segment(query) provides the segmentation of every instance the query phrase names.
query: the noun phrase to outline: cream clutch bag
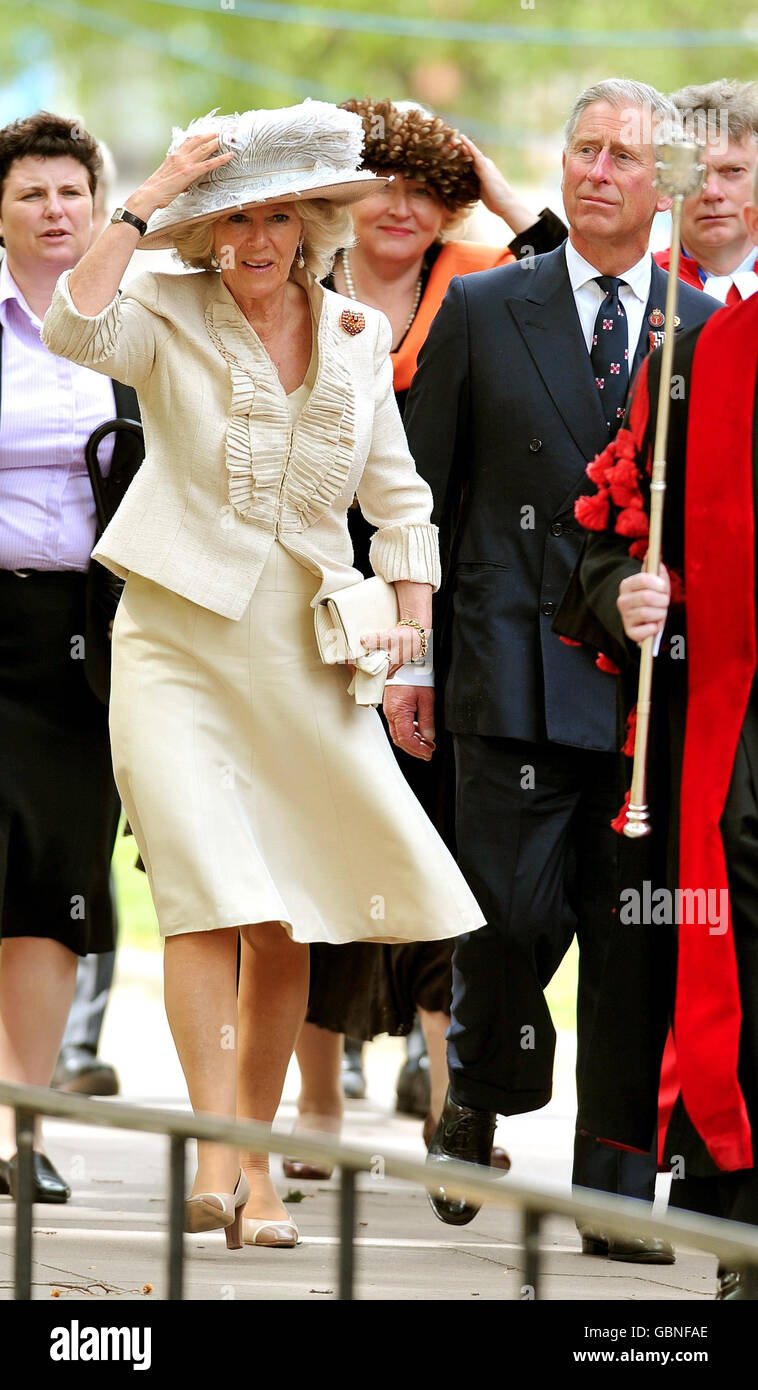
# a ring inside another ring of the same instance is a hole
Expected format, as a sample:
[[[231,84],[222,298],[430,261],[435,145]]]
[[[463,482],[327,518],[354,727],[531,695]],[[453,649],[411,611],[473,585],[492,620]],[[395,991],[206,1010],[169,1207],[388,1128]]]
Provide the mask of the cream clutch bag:
[[[395,626],[400,619],[395,586],[376,576],[348,586],[324,597],[315,609],[315,630],[320,657],[325,664],[352,663],[357,667],[347,693],[354,695],[357,704],[377,706],[381,703],[390,662],[389,653],[382,651],[366,652],[360,641],[361,636],[385,631]]]

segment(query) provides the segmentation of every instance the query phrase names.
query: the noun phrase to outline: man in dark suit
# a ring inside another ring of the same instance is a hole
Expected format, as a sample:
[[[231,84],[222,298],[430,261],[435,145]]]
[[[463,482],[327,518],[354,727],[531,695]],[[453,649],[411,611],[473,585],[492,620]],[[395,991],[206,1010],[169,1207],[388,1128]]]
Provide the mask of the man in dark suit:
[[[606,446],[621,421],[630,378],[664,326],[667,275],[653,263],[647,245],[657,207],[652,136],[658,122],[677,119],[669,101],[643,84],[611,80],[587,90],[577,101],[567,124],[562,188],[570,233],[566,245],[542,257],[454,281],[430,333],[408,401],[405,422],[416,466],[432,487],[443,546],[443,595],[438,614],[446,726],[454,733],[457,777],[456,827],[461,865],[487,917],[489,925],[459,940],[455,950],[452,1022],[448,1036],[449,1096],[432,1148],[438,1163],[452,1157],[486,1164],[496,1117],[538,1109],[550,1099],[555,1035],[543,992],[576,932],[580,949],[577,1080],[579,1096],[615,897],[617,838],[609,826],[619,802],[616,684],[586,648],[562,644],[551,625],[582,545],[573,503],[588,487],[585,462]],[[624,1153],[576,1133],[573,1178],[579,1185],[651,1199],[656,1178],[653,1156]],[[610,1239],[589,1229],[583,1232],[583,1250],[647,1262],[671,1262],[674,1252],[661,1242]],[[453,1225],[470,1221],[478,1208],[438,1189],[430,1198],[437,1216]],[[679,315],[683,326],[703,322],[716,307],[702,294],[682,286]],[[412,717],[412,696],[390,695],[390,720]]]

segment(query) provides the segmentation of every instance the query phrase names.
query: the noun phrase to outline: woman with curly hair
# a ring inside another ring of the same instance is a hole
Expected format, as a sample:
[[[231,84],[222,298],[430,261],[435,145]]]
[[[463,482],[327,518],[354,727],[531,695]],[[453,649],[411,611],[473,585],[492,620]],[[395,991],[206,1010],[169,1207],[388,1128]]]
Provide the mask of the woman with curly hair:
[[[452,278],[512,261],[521,253],[540,254],[563,242],[567,228],[548,208],[536,220],[496,167],[465,135],[414,103],[363,98],[344,101],[343,107],[360,115],[364,129],[363,167],[392,180],[351,209],[357,244],[341,251],[326,286],[385,313],[391,325],[395,396],[402,412],[426,336]],[[452,950],[446,942],[380,947],[358,944],[337,952],[327,946],[312,946],[309,1012],[296,1050],[302,1076],[298,1128],[337,1133],[341,1125],[342,1097],[339,1074],[342,1036],[366,1040],[382,1032],[407,1036],[417,1011],[430,1055],[431,1108],[424,1124],[425,1141],[431,1139],[446,1091],[445,1033],[449,1022]],[[453,851],[452,760],[442,741],[431,764],[431,749],[421,747],[417,757],[393,749],[409,784]],[[480,200],[518,234],[508,247],[459,240],[466,216]],[[348,514],[357,562],[368,573],[369,528],[356,506]],[[287,1176],[304,1179],[329,1177],[327,1170],[286,1159]],[[407,684],[433,681],[409,667]],[[495,1158],[501,1167],[509,1163],[503,1150]],[[406,684],[402,671],[395,680]]]

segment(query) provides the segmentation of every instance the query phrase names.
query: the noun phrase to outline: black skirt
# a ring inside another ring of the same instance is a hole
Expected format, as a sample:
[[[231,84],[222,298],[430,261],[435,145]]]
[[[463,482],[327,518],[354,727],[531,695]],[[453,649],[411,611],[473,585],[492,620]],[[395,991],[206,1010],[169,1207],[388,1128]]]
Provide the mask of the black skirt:
[[[403,1037],[411,1032],[417,1007],[433,1012],[450,1013],[452,989],[452,958],[454,940],[387,946],[358,943],[347,945],[310,945],[310,981],[306,1020],[324,1029],[358,1039],[369,1040],[382,1033]],[[438,733],[436,750],[430,762],[416,759],[391,744],[396,759],[408,783],[452,854],[456,854],[454,827],[455,773],[452,737],[445,732],[440,698],[435,720]],[[356,506],[347,513],[355,564],[369,578],[372,573],[368,557],[372,530]]]
[[[115,921],[110,886],[110,865],[121,807],[112,776],[107,708],[93,695],[85,675],[84,650],[87,575],[75,572],[30,572],[24,577],[2,569],[0,579],[0,938],[28,936],[54,939],[80,955],[114,949]]]
[[[451,964],[454,941],[441,941],[392,946],[357,943],[336,946],[319,944],[310,946],[311,971],[307,1021],[333,1032],[368,1041],[382,1033],[398,1036],[409,1035],[417,1007],[433,1012],[449,1013],[451,1005]]]

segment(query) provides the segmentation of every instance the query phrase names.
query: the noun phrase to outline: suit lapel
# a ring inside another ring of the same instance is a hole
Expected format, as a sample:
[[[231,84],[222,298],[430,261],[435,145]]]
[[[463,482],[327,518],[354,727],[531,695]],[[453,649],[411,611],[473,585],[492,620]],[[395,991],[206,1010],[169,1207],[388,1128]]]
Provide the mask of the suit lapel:
[[[525,300],[508,300],[508,306],[526,346],[565,425],[584,458],[591,458],[607,441],[607,430],[567,271],[564,251],[562,247],[544,256],[532,272],[525,268],[523,274],[533,274],[534,281]]]

